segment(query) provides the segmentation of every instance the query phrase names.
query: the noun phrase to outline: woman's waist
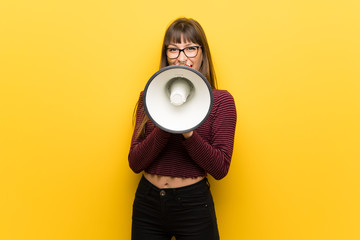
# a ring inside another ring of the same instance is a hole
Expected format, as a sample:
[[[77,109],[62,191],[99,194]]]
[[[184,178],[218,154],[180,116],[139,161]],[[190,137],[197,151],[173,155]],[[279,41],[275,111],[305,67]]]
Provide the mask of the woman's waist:
[[[181,177],[167,176],[155,174],[147,172],[144,172],[144,177],[151,183],[155,186],[160,189],[173,188],[179,188],[189,186],[197,183],[204,179],[207,176],[187,177]]]

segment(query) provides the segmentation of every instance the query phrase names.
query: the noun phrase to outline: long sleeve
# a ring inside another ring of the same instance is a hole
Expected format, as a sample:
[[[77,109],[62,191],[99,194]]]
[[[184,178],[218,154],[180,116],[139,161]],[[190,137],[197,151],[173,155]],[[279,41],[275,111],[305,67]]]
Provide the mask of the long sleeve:
[[[236,120],[236,110],[233,97],[226,91],[221,91],[217,97],[216,104],[217,102],[216,111],[213,117],[211,129],[211,136],[210,140],[206,140],[201,137],[197,130],[195,130],[192,136],[184,141],[183,143],[190,157],[202,168],[216,179],[221,179],[227,175],[230,165],[233,149]]]
[[[146,169],[156,158],[166,145],[169,139],[171,134],[164,131],[156,127],[149,132],[146,132],[145,137],[138,137],[137,132],[144,116],[145,116],[145,113],[143,105],[143,93],[141,93],[138,104],[136,115],[136,122],[132,139],[129,153],[128,158],[130,168],[136,173],[138,173]]]

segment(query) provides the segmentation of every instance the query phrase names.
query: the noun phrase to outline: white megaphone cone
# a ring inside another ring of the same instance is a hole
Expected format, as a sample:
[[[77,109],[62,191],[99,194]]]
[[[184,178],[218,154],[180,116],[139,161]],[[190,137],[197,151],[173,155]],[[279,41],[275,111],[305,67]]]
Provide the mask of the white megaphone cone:
[[[194,69],[186,66],[173,65],[163,68],[158,71],[150,78],[145,87],[143,97],[144,107],[147,115],[154,124],[165,131],[173,133],[182,133],[192,131],[201,125],[208,117],[211,111],[213,103],[213,96],[210,84],[202,74]]]

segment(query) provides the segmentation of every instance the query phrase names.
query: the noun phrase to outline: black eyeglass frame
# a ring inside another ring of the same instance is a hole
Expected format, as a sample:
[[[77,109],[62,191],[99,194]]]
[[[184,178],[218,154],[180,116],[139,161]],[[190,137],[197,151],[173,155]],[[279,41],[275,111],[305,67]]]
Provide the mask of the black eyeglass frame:
[[[186,47],[182,49],[176,48],[167,47],[165,48],[166,52],[165,50],[166,56],[170,59],[175,59],[179,57],[181,52],[183,52],[186,57],[189,58],[194,58],[198,55],[199,51],[199,48],[202,48],[202,46],[191,46],[187,47]],[[190,47],[194,47],[197,48],[197,51],[195,56],[191,57],[187,56],[184,50],[187,48],[191,48]],[[167,51],[169,49],[178,49],[179,51],[178,55],[176,56],[178,57],[174,57],[172,58],[168,56]]]

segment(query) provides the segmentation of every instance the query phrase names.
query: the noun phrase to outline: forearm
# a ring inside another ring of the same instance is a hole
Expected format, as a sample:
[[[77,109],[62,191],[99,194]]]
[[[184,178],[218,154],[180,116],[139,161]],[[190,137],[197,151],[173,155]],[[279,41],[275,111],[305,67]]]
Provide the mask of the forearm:
[[[226,176],[229,170],[233,148],[232,142],[226,145],[222,146],[213,146],[208,143],[202,139],[200,135],[199,135],[194,131],[193,135],[189,138],[184,141],[184,145],[188,152],[191,158],[202,168],[216,179],[221,179]]]
[[[146,138],[140,141],[135,139],[133,139],[128,158],[129,163],[130,167],[134,172],[138,173],[146,169],[159,154],[163,149],[166,145],[169,139],[171,134],[164,131],[156,127]]]

